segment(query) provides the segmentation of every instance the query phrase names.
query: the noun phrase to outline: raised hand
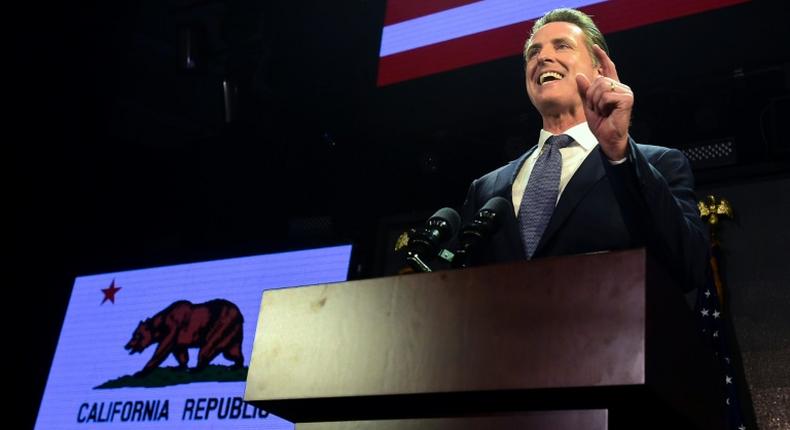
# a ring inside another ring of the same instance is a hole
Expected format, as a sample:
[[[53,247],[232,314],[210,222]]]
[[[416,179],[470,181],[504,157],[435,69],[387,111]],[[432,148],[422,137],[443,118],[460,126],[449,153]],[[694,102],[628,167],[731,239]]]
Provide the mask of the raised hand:
[[[615,65],[603,49],[594,44],[593,50],[600,66],[601,74],[591,82],[584,74],[577,73],[576,80],[583,104],[586,117],[589,127],[598,140],[602,150],[610,160],[617,161],[626,158],[628,131],[634,100],[634,95],[630,87],[620,82],[617,73]]]

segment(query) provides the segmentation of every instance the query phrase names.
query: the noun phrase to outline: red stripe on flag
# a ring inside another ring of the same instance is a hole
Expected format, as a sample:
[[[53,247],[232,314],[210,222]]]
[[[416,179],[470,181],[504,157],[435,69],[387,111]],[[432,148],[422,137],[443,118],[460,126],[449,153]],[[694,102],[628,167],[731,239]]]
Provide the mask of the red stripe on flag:
[[[382,86],[510,56],[519,55],[534,21],[531,20],[431,45],[380,58],[377,85]],[[602,32],[610,33],[732,5],[749,2],[751,0],[698,0],[691,2],[684,0],[666,0],[662,2],[622,0],[610,0],[610,1],[582,8],[586,13],[591,14]],[[634,14],[635,10],[639,11],[638,15]]]
[[[385,26],[412,19],[468,4],[477,2],[481,0],[433,0],[429,1],[425,0],[388,0],[384,24]]]
[[[644,25],[695,14],[705,11],[747,2],[751,0],[697,0],[693,1],[683,0],[666,0],[659,2],[644,0],[640,2],[635,2],[627,0],[612,0],[579,9],[593,17],[600,30],[604,33],[609,33],[633,28]],[[638,9],[638,14],[634,13]]]

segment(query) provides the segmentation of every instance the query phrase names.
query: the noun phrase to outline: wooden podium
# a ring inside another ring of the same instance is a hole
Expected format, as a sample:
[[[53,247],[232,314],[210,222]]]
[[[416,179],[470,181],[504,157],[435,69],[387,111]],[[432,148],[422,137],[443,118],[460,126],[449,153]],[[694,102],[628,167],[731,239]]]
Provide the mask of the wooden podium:
[[[476,268],[265,291],[263,296],[244,400],[297,424],[297,429],[461,429],[482,428],[580,429],[723,428],[724,407],[713,357],[701,347],[694,319],[680,290],[642,250],[554,258]]]

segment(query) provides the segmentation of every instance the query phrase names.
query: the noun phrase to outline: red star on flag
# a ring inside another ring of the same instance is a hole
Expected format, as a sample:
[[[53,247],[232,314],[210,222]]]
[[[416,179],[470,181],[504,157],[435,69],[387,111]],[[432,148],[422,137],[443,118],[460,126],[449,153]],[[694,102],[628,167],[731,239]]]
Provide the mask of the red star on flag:
[[[115,302],[115,294],[122,288],[117,286],[116,288],[114,278],[109,287],[101,290],[104,294],[104,297],[101,303],[102,305],[108,300],[114,304]]]

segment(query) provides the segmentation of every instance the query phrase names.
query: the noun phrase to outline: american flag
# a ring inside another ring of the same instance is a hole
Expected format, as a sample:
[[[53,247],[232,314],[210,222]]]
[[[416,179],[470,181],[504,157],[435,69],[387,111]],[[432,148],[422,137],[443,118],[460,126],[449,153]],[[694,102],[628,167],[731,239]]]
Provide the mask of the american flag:
[[[737,383],[744,379],[736,377],[739,367],[735,362],[729,329],[723,310],[723,305],[718,292],[723,290],[720,282],[719,265],[720,247],[717,240],[711,246],[711,269],[713,274],[707,287],[698,291],[695,309],[701,328],[704,340],[710,346],[719,362],[721,371],[720,382],[724,387],[725,398],[721,400],[726,404],[726,416],[725,421],[728,430],[747,430],[743,414]]]
[[[577,8],[593,16],[600,30],[606,34],[748,1],[744,0],[665,0],[661,1],[643,0],[388,0],[379,55],[378,85],[382,86],[501,58],[520,55],[525,40],[535,20],[550,10],[560,7]]]

